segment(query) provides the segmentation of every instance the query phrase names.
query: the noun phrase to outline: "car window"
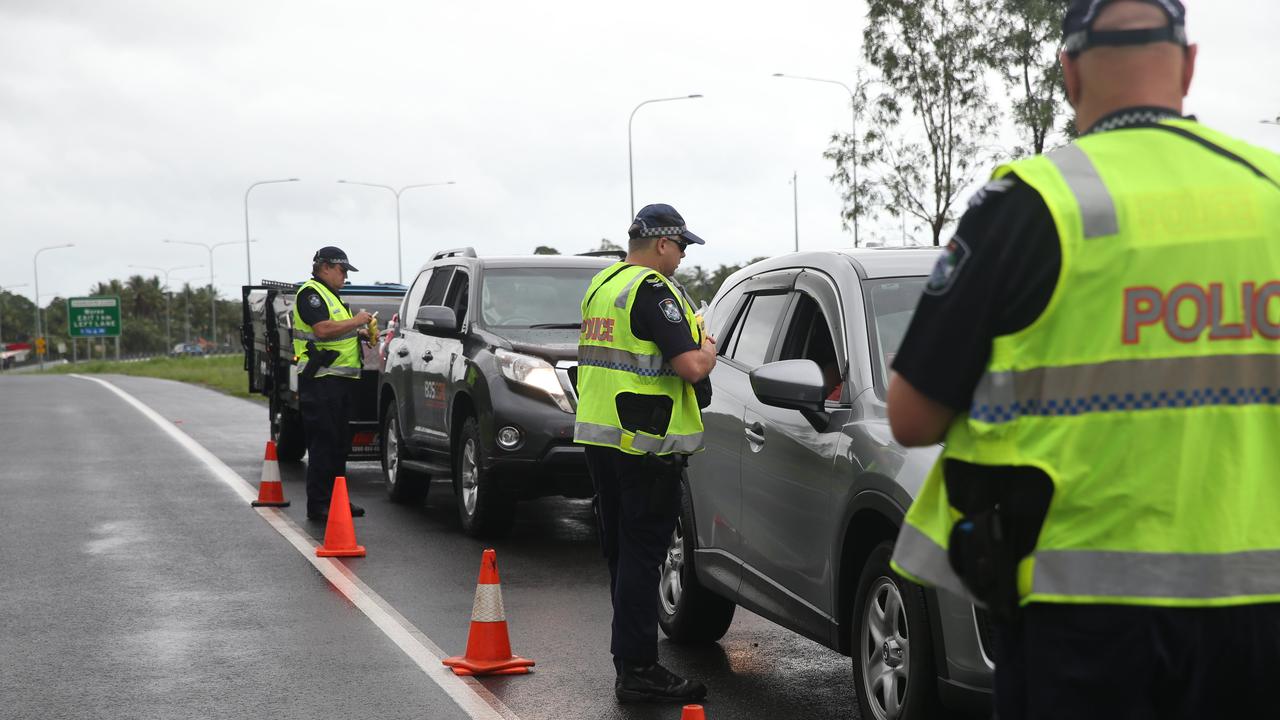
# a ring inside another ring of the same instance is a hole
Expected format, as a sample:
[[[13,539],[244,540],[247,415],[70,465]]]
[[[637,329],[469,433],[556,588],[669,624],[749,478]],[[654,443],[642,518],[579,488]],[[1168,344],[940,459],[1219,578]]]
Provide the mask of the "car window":
[[[828,321],[817,301],[806,293],[796,293],[797,300],[785,331],[783,342],[778,360],[805,359],[814,361],[822,371],[824,382],[824,396],[828,401],[837,402],[842,400],[844,387],[843,370],[839,362]]]
[[[740,320],[731,340],[732,347],[726,354],[733,359],[749,367],[754,367],[764,363],[779,321],[790,297],[788,293],[754,294],[745,311],[745,316]]]
[[[571,329],[581,326],[581,306],[586,289],[595,275],[600,271],[600,267],[567,268],[563,267],[512,267],[508,268],[487,268],[484,273],[481,295],[480,319],[486,327],[561,327]]]
[[[455,271],[443,304],[454,310],[457,316],[459,324],[465,321],[469,303],[469,274],[463,269],[458,267]]]
[[[868,328],[873,367],[877,389],[882,392],[887,386],[888,370],[904,337],[926,281],[925,277],[910,277],[866,281],[863,286],[869,317]]]
[[[726,333],[738,303],[745,290],[747,283],[739,283],[735,288],[724,295],[714,304],[710,311],[710,321],[707,325],[708,331],[717,341],[722,343],[728,340]]]
[[[407,325],[412,325],[413,317],[417,309],[422,303],[422,298],[433,274],[433,269],[426,269],[421,272],[406,295],[402,319]]]
[[[446,293],[454,266],[443,266],[435,269],[426,287],[425,293],[419,307],[426,306],[438,306],[445,305]]]

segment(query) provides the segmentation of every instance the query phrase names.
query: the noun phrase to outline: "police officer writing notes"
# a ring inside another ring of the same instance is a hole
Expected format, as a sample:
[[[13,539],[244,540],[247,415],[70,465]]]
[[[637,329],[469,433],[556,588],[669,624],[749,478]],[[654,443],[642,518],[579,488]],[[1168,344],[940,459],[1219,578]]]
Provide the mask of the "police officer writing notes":
[[[685,293],[670,280],[690,244],[705,244],[686,228],[683,218],[669,205],[657,204],[643,207],[630,227],[628,258],[603,270],[591,281],[583,301],[577,382],[579,396],[574,441],[587,445],[586,455],[595,490],[602,542],[610,570],[613,613],[611,650],[617,672],[615,695],[620,702],[698,700],[706,694],[705,685],[676,676],[657,662],[657,593],[661,560],[670,540],[681,503],[681,475],[687,456],[702,449],[703,427],[695,384],[705,381],[717,361],[714,340],[704,335]]]
[[[339,295],[349,271],[356,271],[343,250],[328,245],[318,250],[313,258],[312,278],[304,283],[297,292],[293,306],[294,354],[297,358],[301,411],[308,447],[308,464],[306,478],[308,520],[327,520],[334,479],[344,475],[350,440],[348,422],[363,364],[360,337],[370,323],[371,315],[362,309],[353,316]],[[352,516],[364,516],[364,509],[352,503]]]
[[[1180,116],[1195,65],[1196,47],[1186,43],[1183,5],[1177,0],[1075,0],[1066,12],[1061,63],[1081,137],[1065,147],[1003,166],[973,201],[929,280],[896,359],[887,410],[894,435],[906,445],[946,444],[940,459],[913,503],[896,545],[893,564],[908,577],[977,598],[997,620],[995,703],[1000,719],[1108,717],[1125,718],[1275,717],[1275,674],[1280,662],[1280,321],[1280,157]]]

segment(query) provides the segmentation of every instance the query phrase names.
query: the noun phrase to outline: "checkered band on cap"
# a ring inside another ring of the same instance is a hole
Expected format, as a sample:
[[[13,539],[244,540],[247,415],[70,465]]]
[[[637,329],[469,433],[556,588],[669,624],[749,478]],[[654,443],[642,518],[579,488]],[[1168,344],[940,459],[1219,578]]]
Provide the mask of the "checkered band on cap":
[[[505,622],[505,612],[501,592],[501,586],[497,584],[477,584],[474,599],[472,617],[472,622]]]
[[[687,228],[686,226],[671,226],[667,227],[644,228],[639,231],[638,237],[651,237],[674,236],[678,236],[685,232]]]

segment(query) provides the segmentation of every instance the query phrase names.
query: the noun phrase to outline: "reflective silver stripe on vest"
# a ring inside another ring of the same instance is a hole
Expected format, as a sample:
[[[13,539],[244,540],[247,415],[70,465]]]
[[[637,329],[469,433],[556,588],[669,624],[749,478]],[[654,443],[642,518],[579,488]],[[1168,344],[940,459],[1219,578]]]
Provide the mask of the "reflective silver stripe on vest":
[[[641,451],[660,455],[674,453],[691,454],[703,448],[703,432],[686,435],[668,434],[660,438],[637,434],[632,441],[632,448]]]
[[[340,336],[323,340],[317,336],[311,333],[307,333],[295,330],[293,338],[305,341],[322,342],[338,342],[358,337],[358,328]]]
[[[987,423],[1009,422],[1024,416],[1062,416],[1089,413],[1196,407],[1211,405],[1280,405],[1280,354],[1252,354],[1135,360],[985,373],[975,392],[969,417]]]
[[[1077,145],[1071,144],[1044,154],[1058,169],[1067,185],[1075,197],[1082,216],[1084,239],[1113,235],[1119,232],[1115,205],[1112,197],[1089,157]]]
[[[335,376],[355,378],[359,378],[361,374],[361,368],[341,366],[331,366],[320,368],[316,373],[315,377]]]
[[[651,272],[638,272],[624,287],[615,300],[615,306],[620,309],[625,309],[627,304],[627,299],[631,289],[635,285],[643,278],[648,276]]]
[[[676,376],[675,371],[666,363],[661,355],[639,354],[597,345],[579,345],[579,366],[599,367],[627,372],[646,377]]]
[[[668,454],[673,453],[692,454],[702,448],[702,433],[679,435],[670,434],[661,438],[642,435],[635,435],[630,446],[640,452],[659,454]],[[595,423],[575,422],[575,441],[621,447],[624,433],[621,429]]]
[[[1218,554],[1189,554],[1105,551],[1058,550],[1036,552],[1032,595],[1189,599],[1205,599],[1280,595],[1280,550],[1263,550]]]
[[[947,550],[939,545],[917,528],[905,523],[900,530],[892,556],[893,561],[919,579],[968,599],[973,600],[950,564]]]
[[[622,434],[621,429],[599,424],[582,422],[576,422],[574,437],[575,441],[608,445],[613,446],[621,446]]]

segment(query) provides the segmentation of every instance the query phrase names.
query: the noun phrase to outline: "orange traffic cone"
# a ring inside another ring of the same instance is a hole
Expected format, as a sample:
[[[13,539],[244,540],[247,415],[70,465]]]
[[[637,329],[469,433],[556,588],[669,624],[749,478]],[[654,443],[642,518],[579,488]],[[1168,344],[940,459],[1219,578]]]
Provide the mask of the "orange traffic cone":
[[[283,490],[279,471],[276,446],[275,442],[269,440],[266,444],[263,468],[262,469],[258,499],[250,504],[254,507],[286,507],[291,504],[284,499]]]
[[[315,549],[318,557],[366,557],[366,548],[357,544],[352,518],[345,477],[340,476],[335,479],[331,499],[331,503],[326,528],[324,543]]]
[[[703,706],[694,704],[690,705],[685,705],[682,710],[681,720],[705,720],[705,716]]]
[[[503,674],[521,674],[529,672],[529,668],[535,664],[533,660],[512,655],[510,645],[496,562],[496,553],[492,548],[483,551],[482,562],[475,594],[467,647],[465,655],[446,658],[441,662],[451,667],[454,673],[461,676]]]

